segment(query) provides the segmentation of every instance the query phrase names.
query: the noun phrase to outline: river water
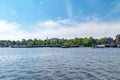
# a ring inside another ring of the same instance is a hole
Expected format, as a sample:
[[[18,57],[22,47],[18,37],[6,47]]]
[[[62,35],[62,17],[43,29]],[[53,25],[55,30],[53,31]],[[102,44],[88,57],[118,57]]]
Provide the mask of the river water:
[[[0,48],[0,80],[120,80],[120,48],[105,48],[101,49],[85,48]]]

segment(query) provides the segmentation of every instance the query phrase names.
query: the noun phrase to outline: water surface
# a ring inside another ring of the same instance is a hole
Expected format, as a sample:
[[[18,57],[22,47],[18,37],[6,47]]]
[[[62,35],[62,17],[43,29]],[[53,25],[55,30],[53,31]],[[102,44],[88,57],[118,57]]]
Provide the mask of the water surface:
[[[120,48],[108,48],[102,49],[84,48],[0,48],[0,80],[120,80]]]

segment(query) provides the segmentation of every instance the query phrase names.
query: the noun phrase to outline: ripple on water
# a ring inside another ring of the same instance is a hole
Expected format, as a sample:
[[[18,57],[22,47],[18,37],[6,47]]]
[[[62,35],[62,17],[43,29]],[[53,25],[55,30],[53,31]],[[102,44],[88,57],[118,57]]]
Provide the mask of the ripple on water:
[[[1,54],[0,52],[0,80],[42,80],[119,80],[120,78],[120,60],[119,55],[120,49],[116,50],[113,50],[112,53],[106,49],[97,49],[85,48],[63,49],[65,50],[61,49],[49,48],[51,49],[45,48],[39,48],[35,49],[16,49],[10,49],[11,54],[7,54],[6,50],[3,55],[3,53]],[[117,54],[112,54],[115,52]]]

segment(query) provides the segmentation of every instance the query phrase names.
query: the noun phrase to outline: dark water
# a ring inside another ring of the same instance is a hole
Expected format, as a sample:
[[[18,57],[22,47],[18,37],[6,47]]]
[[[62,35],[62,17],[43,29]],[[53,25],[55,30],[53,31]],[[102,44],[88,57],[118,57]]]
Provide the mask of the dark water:
[[[70,48],[68,49],[56,48],[15,48],[0,48],[0,80],[120,80],[120,48],[111,48],[101,49],[83,48]]]

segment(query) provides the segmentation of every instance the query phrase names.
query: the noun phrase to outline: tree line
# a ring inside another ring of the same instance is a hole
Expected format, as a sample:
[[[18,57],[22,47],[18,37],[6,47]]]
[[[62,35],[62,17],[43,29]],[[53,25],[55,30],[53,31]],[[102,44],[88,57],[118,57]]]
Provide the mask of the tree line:
[[[89,47],[93,45],[107,44],[111,44],[115,42],[114,41],[112,38],[108,38],[104,37],[106,38],[95,39],[92,37],[86,38],[88,37],[84,38],[76,38],[78,37],[71,39],[62,39],[56,38],[41,40],[43,39],[32,39],[34,40],[30,39],[27,40],[25,39],[14,41],[9,40],[1,41],[0,44],[1,47],[7,47],[15,45],[19,45],[30,46],[54,46],[52,47],[59,46],[71,46],[75,45],[78,46]]]

